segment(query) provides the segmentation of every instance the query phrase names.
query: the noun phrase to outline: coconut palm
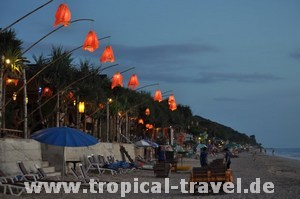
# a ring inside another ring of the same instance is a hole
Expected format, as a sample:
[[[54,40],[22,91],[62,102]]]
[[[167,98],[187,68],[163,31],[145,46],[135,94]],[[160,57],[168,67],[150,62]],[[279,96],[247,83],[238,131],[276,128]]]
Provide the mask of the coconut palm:
[[[0,53],[1,57],[0,70],[0,120],[0,128],[5,128],[5,107],[3,107],[5,103],[5,96],[3,97],[4,90],[3,87],[3,80],[7,73],[10,73],[15,76],[19,77],[22,75],[22,71],[24,64],[23,64],[25,59],[22,57],[21,50],[22,41],[16,38],[16,34],[14,30],[9,30],[0,33]]]

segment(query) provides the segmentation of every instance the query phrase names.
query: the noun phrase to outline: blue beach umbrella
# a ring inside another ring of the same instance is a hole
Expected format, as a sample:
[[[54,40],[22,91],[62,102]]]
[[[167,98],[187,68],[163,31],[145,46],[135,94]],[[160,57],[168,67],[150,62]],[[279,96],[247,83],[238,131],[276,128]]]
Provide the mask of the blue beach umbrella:
[[[36,132],[31,136],[31,138],[42,143],[48,144],[50,145],[61,146],[66,147],[64,146],[71,147],[81,147],[94,145],[98,143],[98,140],[94,137],[77,129],[66,127],[53,127],[51,128],[43,129]]]
[[[31,138],[37,141],[42,143],[56,146],[69,147],[85,147],[97,144],[98,140],[94,137],[77,129],[66,127],[53,127],[51,128],[43,129],[36,132],[31,136]],[[63,163],[62,176],[64,176],[65,171],[65,158],[63,154]]]

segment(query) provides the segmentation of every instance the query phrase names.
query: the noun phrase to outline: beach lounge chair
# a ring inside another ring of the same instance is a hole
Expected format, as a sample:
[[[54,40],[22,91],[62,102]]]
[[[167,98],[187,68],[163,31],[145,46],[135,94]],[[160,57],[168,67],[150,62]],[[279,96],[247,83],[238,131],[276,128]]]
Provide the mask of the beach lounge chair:
[[[87,168],[87,172],[89,172],[91,170],[98,170],[99,174],[103,174],[106,171],[110,172],[113,176],[114,175],[118,173],[117,170],[106,168],[102,167],[104,166],[102,163],[96,162],[94,157],[90,156],[87,156],[88,162],[89,164]]]
[[[3,187],[3,193],[6,194],[7,194],[7,189],[11,195],[19,196],[25,191],[25,187],[24,183],[18,182],[19,183],[14,182],[11,182],[6,179],[7,178],[1,177],[0,180],[0,187]]]
[[[29,173],[24,164],[22,161],[17,161],[17,165],[20,170],[21,174],[22,175],[21,180],[30,181],[30,182],[34,181],[38,181],[39,177],[39,176],[38,174],[30,173]]]
[[[52,177],[47,176],[47,174],[44,170],[43,168],[36,164],[34,164],[35,169],[36,168],[38,176],[39,176],[39,179],[37,180],[41,181],[42,179],[42,181],[49,180],[47,181],[59,180],[59,177],[58,176]]]

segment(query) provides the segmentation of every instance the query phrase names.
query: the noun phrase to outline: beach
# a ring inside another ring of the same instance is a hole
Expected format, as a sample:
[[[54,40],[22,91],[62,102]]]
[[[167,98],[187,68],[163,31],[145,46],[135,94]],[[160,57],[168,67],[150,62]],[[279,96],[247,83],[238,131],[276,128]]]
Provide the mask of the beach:
[[[170,189],[169,193],[163,193],[168,191],[165,187],[165,183],[169,181],[170,186],[177,186],[180,188],[180,182],[183,178],[187,181],[190,175],[190,172],[171,172],[167,181],[163,178],[158,178],[154,176],[153,170],[137,170],[130,173],[117,175],[104,174],[100,176],[95,173],[88,175],[92,176],[96,176],[104,181],[115,182],[119,183],[124,182],[132,182],[132,192],[125,194],[125,198],[135,198],[139,199],[144,198],[180,198],[184,197],[193,198],[270,198],[297,198],[300,194],[300,161],[286,158],[266,155],[258,152],[254,155],[249,152],[244,152],[239,154],[239,158],[232,158],[231,168],[234,176],[234,183],[236,184],[239,177],[241,181],[241,190],[249,189],[251,182],[257,182],[256,178],[260,178],[260,193],[238,193],[235,187],[234,193],[204,194],[199,194],[195,195],[190,193],[182,193],[180,189],[175,190]],[[48,194],[44,193],[36,194],[31,194],[23,193],[21,197],[24,198],[67,198],[120,198],[121,194],[120,191],[113,194],[106,191],[103,193],[88,193],[86,194],[82,193],[64,194]],[[139,184],[143,182],[160,182],[162,186],[162,193],[134,193],[133,188],[134,182]],[[272,182],[274,185],[274,193],[264,193],[262,187],[265,182]],[[183,161],[183,165],[189,165],[199,167],[199,160],[194,159],[184,158]],[[16,196],[6,195],[1,193],[0,198],[16,198]],[[210,156],[209,161],[213,160],[215,158]],[[218,158],[222,158],[222,154],[219,154]]]

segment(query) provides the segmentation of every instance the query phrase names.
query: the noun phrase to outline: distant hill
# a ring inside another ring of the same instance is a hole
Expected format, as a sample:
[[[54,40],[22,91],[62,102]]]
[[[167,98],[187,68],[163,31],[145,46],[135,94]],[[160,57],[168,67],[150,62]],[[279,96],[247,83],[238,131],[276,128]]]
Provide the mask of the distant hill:
[[[241,144],[260,145],[256,142],[255,135],[253,135],[249,136],[243,133],[241,133],[231,128],[226,126],[210,120],[197,115],[196,115],[194,116],[193,117],[193,123],[190,130],[192,134],[196,135],[200,133],[207,132],[210,139],[214,138],[219,138],[225,141],[228,140],[231,142],[235,142]]]

